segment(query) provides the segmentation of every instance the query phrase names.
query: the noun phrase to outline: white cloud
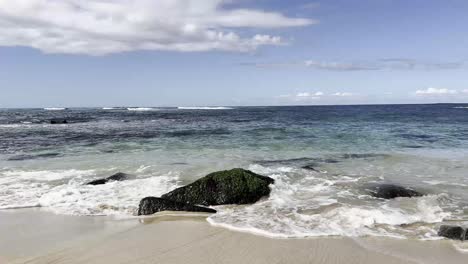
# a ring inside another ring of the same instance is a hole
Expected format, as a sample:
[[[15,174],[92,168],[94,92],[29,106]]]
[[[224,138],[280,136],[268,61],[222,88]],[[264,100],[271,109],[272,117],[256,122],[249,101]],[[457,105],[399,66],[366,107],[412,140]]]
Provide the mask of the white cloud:
[[[0,46],[23,46],[35,48],[47,53],[64,53],[97,55],[136,50],[206,51],[213,50],[236,51],[251,51],[263,45],[278,45],[283,43],[280,37],[267,34],[253,34],[249,36],[242,36],[238,31],[242,28],[254,28],[258,29],[303,26],[315,23],[313,20],[301,18],[289,18],[279,13],[248,9],[228,9],[223,5],[233,0],[121,0],[117,1],[99,0],[0,0]]]
[[[446,95],[455,94],[459,93],[455,90],[452,90],[444,88],[433,88],[431,87],[424,90],[417,90],[415,93],[418,95]]]
[[[299,97],[309,97],[310,95],[310,93],[306,92],[299,92],[301,93],[297,93],[296,96]]]
[[[319,92],[312,93],[306,92],[300,92],[296,94],[296,97],[318,97],[324,95],[324,93],[319,91]]]
[[[331,95],[335,96],[344,97],[352,96],[354,94],[347,92],[337,92]]]

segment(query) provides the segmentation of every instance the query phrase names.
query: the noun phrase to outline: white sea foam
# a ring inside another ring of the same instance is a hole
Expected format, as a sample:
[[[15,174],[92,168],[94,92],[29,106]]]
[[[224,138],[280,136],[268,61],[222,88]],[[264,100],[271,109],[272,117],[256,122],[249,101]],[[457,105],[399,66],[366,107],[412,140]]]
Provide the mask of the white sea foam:
[[[138,207],[139,202],[143,197],[152,196],[159,196],[177,187],[177,181],[174,177],[168,176],[157,176],[148,178],[131,180],[118,182],[112,182],[102,185],[97,185],[69,184],[56,187],[47,192],[39,198],[39,205],[59,214],[84,215],[113,215],[130,216],[134,214]]]
[[[30,207],[39,206],[39,198],[53,187],[53,181],[58,181],[62,180],[66,181],[72,178],[79,179],[94,174],[94,171],[90,170],[75,170],[38,171],[10,170],[0,172],[0,209]]]
[[[268,198],[251,205],[241,206],[221,206],[217,208],[218,213],[210,216],[208,220],[211,224],[239,231],[254,233],[266,236],[279,238],[321,236],[364,236],[368,235],[381,236],[404,237],[408,234],[400,226],[420,223],[428,225],[439,222],[451,215],[440,208],[438,196],[428,196],[417,198],[402,198],[383,202],[376,199],[365,202],[360,201],[354,193],[345,189],[347,185],[342,183],[352,184],[356,180],[346,176],[328,177],[310,174],[298,180],[295,179],[294,169],[286,168],[272,169],[254,165],[250,169],[271,177],[275,179],[275,184],[271,186],[272,191]],[[427,233],[426,229],[414,230],[417,237],[425,237]]]
[[[112,182],[102,185],[86,185],[85,183],[95,177],[96,172],[92,170],[66,170],[44,171],[18,171],[4,171],[0,173],[0,209],[32,207],[39,206],[58,214],[79,215],[111,215],[132,216],[142,198],[146,196],[159,196],[177,187],[179,182],[178,174],[170,173],[166,175],[143,178],[139,178],[118,182]]]
[[[227,110],[232,109],[234,108],[228,107],[198,107],[194,106],[196,107],[177,107],[178,109],[185,110]]]
[[[48,107],[50,108],[44,108],[44,110],[53,111],[57,111],[66,110],[67,108],[52,107]]]
[[[34,171],[27,171],[19,170],[7,171],[3,172],[4,177],[1,179],[16,179],[40,181],[54,181],[64,179],[85,177],[86,176],[91,176],[95,174],[95,170],[79,170],[71,169],[69,170],[58,170],[50,171],[46,170]]]
[[[462,242],[463,241],[458,242],[458,241],[454,243],[453,244],[453,245],[456,250],[465,254],[468,254],[468,243]]]
[[[103,107],[102,110],[119,110],[119,108],[113,107]]]
[[[468,109],[468,106],[457,106],[459,107],[454,107],[452,108],[459,109]]]
[[[127,108],[128,111],[153,111],[158,110],[154,108],[138,107],[134,107],[136,108]]]
[[[208,223],[239,231],[279,238],[322,236],[368,236],[416,237],[423,239],[436,239],[437,235],[433,224],[441,222],[449,217],[457,217],[445,211],[444,203],[450,203],[449,198],[443,195],[436,195],[413,198],[401,198],[384,201],[363,194],[357,189],[369,178],[353,175],[338,175],[332,173],[309,171],[287,166],[271,168],[253,164],[249,169],[275,179],[270,196],[252,205],[228,206],[217,206],[218,213],[208,217]],[[0,209],[39,206],[59,214],[86,215],[110,215],[126,217],[133,216],[141,199],[147,196],[158,196],[180,186],[179,174],[167,172],[161,175],[118,182],[110,182],[106,184],[93,186],[83,184],[103,173],[90,170],[53,170],[49,171],[5,170],[0,172]],[[134,169],[135,175],[154,175],[156,165],[142,166]]]

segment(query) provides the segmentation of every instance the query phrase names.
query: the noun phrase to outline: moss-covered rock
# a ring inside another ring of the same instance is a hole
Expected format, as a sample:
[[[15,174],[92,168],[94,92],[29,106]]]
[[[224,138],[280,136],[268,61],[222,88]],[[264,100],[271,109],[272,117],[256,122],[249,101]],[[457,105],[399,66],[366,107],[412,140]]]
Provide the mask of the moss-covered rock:
[[[180,211],[197,212],[216,213],[216,210],[209,208],[202,207],[189,204],[169,200],[161,198],[153,197],[146,197],[141,200],[139,206],[138,215],[150,215],[162,211]]]
[[[205,205],[244,204],[254,203],[264,196],[269,195],[270,191],[269,184],[274,184],[274,179],[259,175],[247,170],[237,168],[231,170],[221,171],[212,173],[188,185],[181,187],[163,195],[162,198],[184,203],[192,204]]]

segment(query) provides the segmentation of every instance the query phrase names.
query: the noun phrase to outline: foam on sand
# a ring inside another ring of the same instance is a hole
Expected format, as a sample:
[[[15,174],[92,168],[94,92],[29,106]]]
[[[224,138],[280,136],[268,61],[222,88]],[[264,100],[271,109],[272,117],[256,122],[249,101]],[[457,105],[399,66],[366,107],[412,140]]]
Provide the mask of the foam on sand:
[[[254,264],[285,263],[306,264],[304,263],[331,264],[345,263],[350,264],[404,264],[466,263],[466,255],[459,251],[455,251],[449,244],[438,241],[424,241],[389,239],[363,238],[358,241],[348,238],[292,239],[271,239],[212,227],[200,217],[174,216],[165,216],[140,219],[144,224],[134,220],[113,220],[106,217],[65,217],[32,210],[28,211],[9,214],[0,212],[1,223],[0,233],[9,239],[0,240],[0,262],[11,263],[49,263],[65,260],[69,263],[169,263],[177,264],[188,263],[250,263]],[[43,239],[52,237],[57,239]],[[63,241],[57,244],[56,240]]]

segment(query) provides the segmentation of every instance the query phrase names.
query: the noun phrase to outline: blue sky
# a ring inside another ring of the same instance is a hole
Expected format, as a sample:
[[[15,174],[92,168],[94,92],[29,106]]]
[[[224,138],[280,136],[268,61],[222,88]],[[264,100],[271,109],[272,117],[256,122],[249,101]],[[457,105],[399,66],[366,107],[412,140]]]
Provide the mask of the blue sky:
[[[213,0],[195,1],[173,0],[117,0],[113,1],[45,0],[32,0],[0,1],[0,107],[101,106],[171,106],[337,104],[468,102],[468,0],[437,0],[367,0],[345,1]]]

